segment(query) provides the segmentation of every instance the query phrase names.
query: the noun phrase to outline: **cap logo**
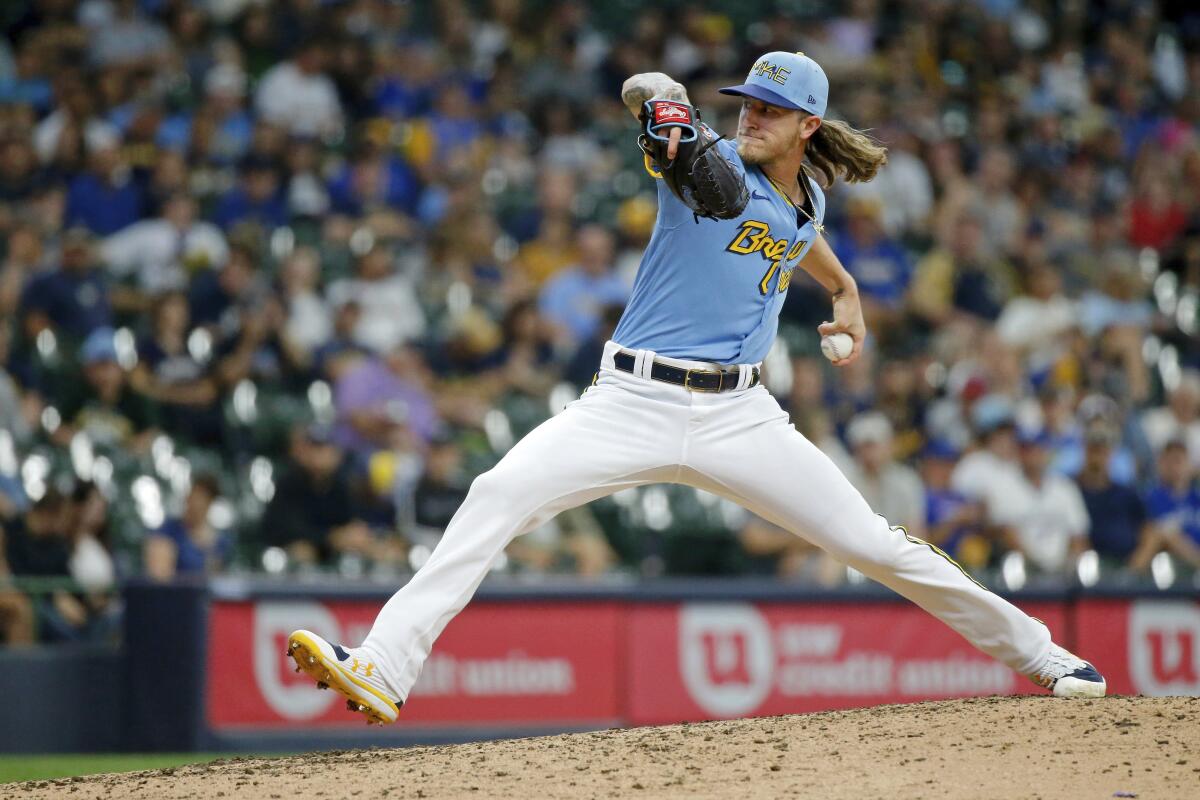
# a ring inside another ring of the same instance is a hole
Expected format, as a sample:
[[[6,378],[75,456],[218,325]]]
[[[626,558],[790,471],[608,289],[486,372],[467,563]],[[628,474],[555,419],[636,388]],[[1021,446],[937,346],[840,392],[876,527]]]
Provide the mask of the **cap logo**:
[[[816,105],[816,100],[814,96],[810,94],[809,96],[808,94],[807,102],[812,105]]]
[[[790,75],[790,69],[784,67],[780,65],[773,64],[765,59],[756,63],[751,70],[751,75],[756,75],[760,77],[767,76],[773,81],[781,85],[786,84],[787,77]]]

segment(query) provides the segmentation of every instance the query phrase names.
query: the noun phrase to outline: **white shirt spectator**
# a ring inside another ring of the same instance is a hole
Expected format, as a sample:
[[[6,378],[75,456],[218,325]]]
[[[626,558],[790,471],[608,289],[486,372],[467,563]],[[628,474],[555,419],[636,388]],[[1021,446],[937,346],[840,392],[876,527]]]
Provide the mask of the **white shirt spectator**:
[[[1025,481],[1017,462],[1002,459],[988,450],[979,450],[964,456],[955,468],[951,478],[951,485],[957,491],[970,498],[984,502],[987,520],[993,524],[1001,524],[1005,505],[1015,497],[1020,497],[1022,492],[1021,484]]]
[[[258,112],[265,120],[281,125],[294,135],[315,136],[337,131],[342,127],[342,111],[335,84],[323,73],[306,73],[290,60],[280,63],[265,73],[257,90],[255,101]]]
[[[183,288],[187,282],[187,267],[196,268],[206,266],[218,268],[224,265],[229,253],[225,238],[220,229],[208,222],[196,221],[183,232],[164,218],[140,221],[106,238],[100,245],[101,256],[113,274],[119,277],[136,275],[139,288],[150,293]]]
[[[361,309],[361,317],[352,335],[356,342],[380,354],[388,353],[397,346],[420,336],[425,332],[426,321],[411,282],[401,275],[377,280],[347,279],[335,282],[327,289],[331,306],[335,308],[348,301],[356,301]]]
[[[327,305],[317,293],[310,290],[293,294],[287,298],[287,319],[285,325],[285,332],[289,339],[302,347],[306,352],[311,352],[327,342],[333,333],[332,316]]]
[[[1039,486],[1035,485],[1022,475],[1016,491],[1005,499],[996,522],[1012,527],[1029,561],[1043,572],[1062,572],[1067,565],[1071,541],[1087,535],[1090,528],[1090,521],[1080,490],[1070,478],[1046,472]]]
[[[887,162],[870,183],[844,184],[839,187],[847,197],[874,197],[880,199],[883,227],[891,236],[900,236],[925,222],[933,207],[934,197],[932,181],[924,163],[919,157],[903,150],[896,150],[889,153]]]
[[[1009,346],[1024,349],[1051,342],[1053,338],[1077,325],[1079,317],[1075,304],[1066,297],[1059,295],[1046,300],[1021,295],[1007,303],[996,324],[997,332],[1001,340]]]
[[[65,110],[59,109],[50,114],[35,126],[32,137],[34,149],[42,163],[49,163],[54,160],[62,132],[69,116]],[[93,142],[105,139],[120,141],[120,134],[115,126],[99,118],[93,117],[85,121],[83,129],[85,142]]]
[[[1184,371],[1179,383],[1169,394],[1167,405],[1148,410],[1141,416],[1141,424],[1148,442],[1157,453],[1168,441],[1179,439],[1185,443],[1192,466],[1200,466],[1200,373],[1190,369]]]
[[[872,475],[857,467],[846,473],[847,477],[863,496],[873,511],[884,516],[891,525],[901,525],[917,536],[924,535],[925,513],[925,489],[916,471],[905,465],[893,462],[883,467],[878,474]]]

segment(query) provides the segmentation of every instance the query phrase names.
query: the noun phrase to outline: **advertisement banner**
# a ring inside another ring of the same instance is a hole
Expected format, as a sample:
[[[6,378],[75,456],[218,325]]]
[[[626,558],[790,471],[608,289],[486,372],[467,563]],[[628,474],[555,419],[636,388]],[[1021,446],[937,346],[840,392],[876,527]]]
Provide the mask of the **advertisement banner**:
[[[399,725],[569,725],[602,724],[620,717],[619,679],[622,673],[621,608],[612,602],[509,602],[471,605],[450,624],[436,645],[401,716]],[[307,628],[337,643],[359,643],[369,630],[379,607],[376,602],[314,601],[214,602],[210,608],[206,703],[208,724],[215,730],[252,727],[270,729],[297,724],[327,729],[363,726],[361,716],[347,712],[340,694],[317,690],[310,679],[293,671],[293,661],[285,655],[288,634],[296,628]]]
[[[804,604],[701,603],[634,607],[629,626],[629,721],[634,724],[783,714],[943,698],[1036,692],[1035,685],[973,648],[952,630],[914,605],[882,603]],[[1060,603],[1028,603],[1022,608],[1045,622],[1061,636],[1065,616]]]
[[[1075,637],[1079,654],[1093,661],[1106,678],[1109,694],[1178,695],[1200,695],[1200,604],[1187,600],[1125,599],[1081,599],[1076,606]]]

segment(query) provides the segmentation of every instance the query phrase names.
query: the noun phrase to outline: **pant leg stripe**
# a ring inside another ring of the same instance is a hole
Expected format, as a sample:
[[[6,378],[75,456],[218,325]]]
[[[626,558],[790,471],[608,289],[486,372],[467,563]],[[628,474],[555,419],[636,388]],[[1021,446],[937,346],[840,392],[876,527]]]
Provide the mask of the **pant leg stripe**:
[[[911,535],[903,525],[889,525],[891,530],[901,532],[910,543],[926,546],[932,551],[943,558],[955,567],[967,578],[982,589],[989,592],[990,590],[966,571],[961,565],[940,548],[933,544],[917,537]]]

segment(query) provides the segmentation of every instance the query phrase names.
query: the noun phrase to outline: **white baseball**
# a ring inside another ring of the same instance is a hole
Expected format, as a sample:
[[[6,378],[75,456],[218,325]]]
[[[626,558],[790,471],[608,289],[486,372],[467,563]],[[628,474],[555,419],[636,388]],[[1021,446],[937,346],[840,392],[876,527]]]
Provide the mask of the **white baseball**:
[[[826,358],[833,362],[847,357],[851,354],[854,344],[853,338],[848,334],[839,332],[829,335],[823,336],[821,340],[821,349]]]

